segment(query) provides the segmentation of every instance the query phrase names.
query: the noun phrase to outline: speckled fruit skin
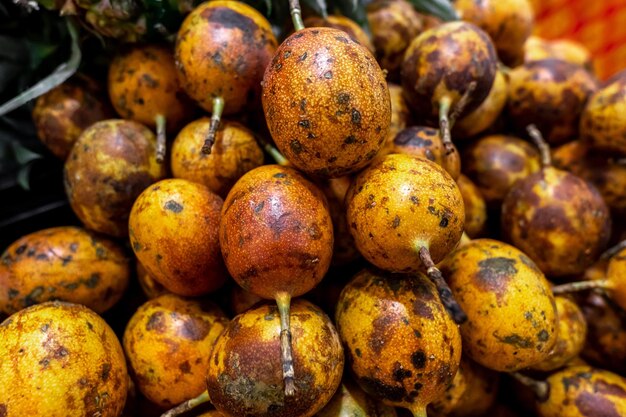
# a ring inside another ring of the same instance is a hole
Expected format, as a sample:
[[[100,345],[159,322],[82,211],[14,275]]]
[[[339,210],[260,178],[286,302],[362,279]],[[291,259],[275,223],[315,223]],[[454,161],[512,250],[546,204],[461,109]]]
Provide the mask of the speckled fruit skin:
[[[0,414],[4,417],[69,417],[88,416],[117,417],[122,413],[128,390],[128,376],[123,350],[116,336],[106,322],[91,310],[83,306],[55,301],[32,306],[16,313],[0,324],[0,355],[3,359],[0,363]]]
[[[626,379],[608,371],[584,366],[566,368],[548,377],[547,381],[549,385],[549,397],[544,401],[537,401],[538,414],[542,417],[615,417],[626,415]]]
[[[331,398],[340,384],[344,365],[344,353],[336,330],[329,318],[317,306],[297,298],[291,305],[291,325],[296,391],[294,396],[285,398],[282,380],[280,337],[280,321],[277,306],[265,304],[235,317],[218,339],[212,352],[207,378],[207,389],[213,405],[226,417],[235,417],[253,415],[259,417],[289,417],[293,416],[310,417],[320,410]]]
[[[449,417],[467,417],[487,415],[487,412],[495,402],[499,384],[499,374],[481,366],[464,356],[461,359],[459,368],[452,382],[446,390],[444,396],[430,405],[429,412],[432,410],[434,415],[439,416],[443,415]]]
[[[193,103],[184,93],[177,78],[176,69],[172,50],[164,45],[145,45],[132,48],[115,56],[109,67],[108,80],[108,90],[110,99],[116,111],[122,118],[134,120],[153,128],[156,126],[155,117],[160,114],[166,118],[166,129],[170,132],[177,131],[188,118],[193,115],[194,108]]]
[[[473,23],[485,31],[493,41],[499,57],[505,64],[513,66],[520,64],[524,58],[524,46],[527,39],[531,34],[534,22],[532,1],[524,0],[458,0],[453,4],[461,19]]]
[[[352,40],[346,32],[330,28],[307,28],[293,34],[281,44],[264,74],[262,103],[269,130],[278,148],[295,167],[307,173],[322,177],[340,177],[361,169],[373,159],[384,143],[389,128],[391,112],[389,91],[383,73],[372,54],[367,48]]]
[[[0,310],[10,315],[28,306],[51,300],[60,300],[84,305],[99,313],[106,311],[119,300],[127,287],[130,275],[129,259],[118,244],[78,227],[54,227],[29,234],[13,242],[0,257]]]
[[[626,310],[626,249],[623,249],[611,258],[608,264],[606,278],[610,286],[610,293],[611,299],[617,303],[622,309]]]
[[[366,8],[368,20],[373,39],[373,43],[376,51],[376,57],[382,68],[388,71],[391,78],[395,79],[399,78],[399,73],[405,51],[411,42],[423,29],[422,19],[410,3],[405,0],[375,0],[368,4]]]
[[[210,112],[213,106],[212,102],[214,97],[221,97],[225,100],[224,115],[234,114],[258,105],[261,89],[260,83],[265,69],[274,54],[277,44],[269,22],[257,10],[246,4],[238,1],[217,0],[200,4],[187,16],[179,30],[175,50],[175,59],[180,83],[189,96],[196,100],[201,107]]]
[[[88,229],[118,237],[125,237],[128,233],[128,217],[133,203],[139,194],[151,184],[165,176],[164,166],[156,162],[156,139],[153,133],[141,124],[131,121],[112,119],[96,123],[85,130],[78,139],[65,164],[64,176],[65,190],[73,210]]]
[[[555,302],[548,282],[543,274],[531,259],[516,248],[501,242],[489,239],[476,239],[457,249],[448,256],[440,266],[449,284],[455,298],[468,316],[468,321],[460,327],[463,338],[463,352],[481,365],[497,371],[516,371],[540,362],[547,357],[557,340],[557,316]]]
[[[458,328],[439,300],[436,288],[426,276],[420,273],[410,275],[385,273],[375,269],[365,269],[358,273],[342,291],[338,304],[335,321],[353,373],[361,387],[369,394],[389,405],[423,412],[428,404],[442,396],[458,370],[461,353],[461,338]]]
[[[267,299],[274,299],[278,291],[285,291],[295,297],[306,293],[321,281],[330,265],[333,247],[333,227],[326,199],[318,187],[293,168],[276,165],[264,165],[245,174],[235,185],[225,200],[219,230],[221,249],[228,270],[237,283],[247,290]]]
[[[469,138],[485,131],[494,124],[502,112],[508,100],[508,77],[498,70],[492,87],[486,99],[473,111],[461,119],[453,126],[452,133],[452,137],[456,140]]]
[[[626,155],[626,77],[622,77],[601,89],[591,96],[584,110],[580,119],[580,137],[592,147],[598,149],[615,152]]]
[[[464,230],[470,238],[478,238],[484,233],[487,219],[487,206],[484,198],[480,190],[470,179],[463,175],[460,175],[456,181],[463,199],[465,211],[465,217]]]
[[[38,137],[54,155],[65,160],[73,145],[84,129],[96,122],[110,118],[114,114],[106,98],[105,93],[97,83],[91,79],[81,75],[77,75],[46,93],[37,98],[32,114]]]
[[[209,130],[210,118],[204,117],[189,124],[182,129],[177,136],[172,146],[171,168],[174,177],[186,179],[205,185],[213,192],[224,198],[238,179],[248,171],[262,165],[264,161],[263,152],[255,140],[253,132],[238,122],[222,120],[216,134],[216,140],[209,155],[202,153],[201,149]]]
[[[500,205],[514,183],[541,169],[541,164],[539,154],[536,148],[528,142],[515,137],[502,135],[490,135],[477,140],[465,149],[462,156],[463,166],[463,171],[478,187],[488,204],[494,206]]]
[[[344,380],[328,404],[320,411],[314,417],[397,417],[397,413],[393,407],[387,406],[375,400],[364,392],[358,385],[348,378],[344,378]]]
[[[438,165],[426,159],[402,154],[391,154],[377,161],[357,176],[346,196],[347,220],[360,252],[370,262],[380,268],[394,272],[414,272],[423,269],[418,253],[419,246],[427,246],[434,262],[438,263],[456,246],[462,235],[464,223],[464,205],[458,186],[446,171]]]
[[[524,46],[524,62],[536,61],[551,58],[559,59],[582,66],[593,74],[593,63],[590,51],[583,45],[575,41],[565,39],[549,41],[535,36],[530,36],[527,40]]]
[[[352,40],[367,48],[370,52],[374,53],[375,51],[374,47],[367,33],[354,21],[342,15],[330,15],[325,19],[318,16],[313,16],[307,17],[304,21],[304,26],[308,28],[317,27],[325,27],[340,30],[348,34]]]
[[[545,59],[524,64],[512,70],[509,74],[509,91],[508,110],[510,119],[517,128],[522,132],[528,124],[534,123],[551,145],[557,145],[577,138],[579,131],[579,120],[588,99],[597,89],[597,81],[588,71],[578,65],[555,59]]]
[[[152,299],[164,294],[169,293],[165,288],[165,287],[152,277],[152,276],[141,263],[138,259],[136,262],[136,273],[137,279],[144,294],[148,299]]]
[[[556,277],[578,274],[593,263],[604,249],[609,239],[611,228],[611,220],[609,210],[596,188],[589,183],[570,173],[551,167],[547,167],[519,181],[512,186],[502,205],[501,231],[505,239],[523,251],[536,262],[539,267],[547,276]]]
[[[202,185],[181,179],[166,179],[155,184],[144,191],[136,200],[131,212],[129,221],[130,243],[138,259],[152,276],[168,290],[173,293],[185,296],[198,296],[217,290],[227,280],[227,274],[221,257],[218,234],[218,228],[223,200]]]
[[[444,97],[451,98],[451,108],[454,108],[473,80],[477,83],[470,100],[461,115],[466,115],[478,107],[486,98],[493,84],[497,68],[497,59],[495,49],[487,34],[473,24],[465,22],[450,22],[427,30],[414,39],[406,50],[401,70],[402,85],[405,91],[405,95],[415,114],[422,118],[427,122],[435,123],[438,119],[439,111],[439,104]]]
[[[587,326],[584,315],[575,302],[565,297],[555,296],[556,309],[558,317],[558,323],[557,340],[552,351],[544,361],[532,366],[532,369],[547,372],[559,369],[580,354],[584,346],[587,335]]]
[[[131,318],[125,330],[123,344],[129,363],[129,367],[140,391],[151,401],[164,408],[169,408],[183,401],[194,398],[205,390],[205,379],[209,365],[211,351],[218,337],[228,325],[229,319],[216,305],[208,301],[187,300],[169,293],[151,300],[142,305]]]

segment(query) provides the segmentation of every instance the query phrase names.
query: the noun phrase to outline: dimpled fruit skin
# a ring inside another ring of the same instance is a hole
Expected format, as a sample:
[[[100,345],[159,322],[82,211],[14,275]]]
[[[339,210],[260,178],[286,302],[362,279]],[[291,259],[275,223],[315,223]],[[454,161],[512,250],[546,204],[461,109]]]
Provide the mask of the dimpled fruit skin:
[[[359,250],[368,261],[382,269],[397,272],[419,271],[422,266],[418,253],[418,245],[427,246],[434,262],[439,262],[455,247],[462,235],[464,223],[464,205],[458,186],[446,171],[438,165],[426,159],[402,154],[391,154],[377,161],[361,173],[353,182],[346,196],[347,220]]]
[[[600,254],[607,244],[611,228],[611,222],[609,210],[596,188],[589,183],[565,171],[547,167],[516,183],[509,192],[502,205],[502,232],[505,239],[526,253],[547,276],[564,276],[582,273]]]
[[[218,228],[223,200],[202,185],[181,179],[166,179],[155,184],[144,191],[137,199],[132,209],[129,222],[131,245],[138,259],[151,275],[167,289],[173,293],[185,296],[198,296],[214,291],[225,282],[227,275],[221,256],[218,237]]]
[[[117,417],[122,413],[128,390],[128,378],[126,364],[122,348],[111,328],[95,313],[83,306],[60,302],[47,302],[19,311],[0,324],[0,383],[0,414],[4,417],[75,417],[88,416]]]
[[[261,90],[260,82],[265,68],[271,60],[277,45],[269,22],[256,10],[243,2],[218,0],[203,3],[191,12],[183,22],[176,41],[175,58],[179,80],[186,92],[205,110],[212,111],[212,99],[221,96],[225,100],[224,115],[235,114],[258,103]]]
[[[213,405],[227,417],[235,417],[253,415],[257,417],[310,417],[320,410],[331,398],[341,382],[344,364],[344,355],[339,336],[331,321],[322,310],[305,300],[297,299],[291,303],[291,327],[296,391],[293,397],[285,397],[282,376],[280,338],[280,321],[277,307],[272,304],[262,305],[235,317],[218,339],[212,352],[207,379],[207,389]]]
[[[580,132],[581,138],[594,148],[617,152],[626,156],[626,77],[621,77],[614,82],[601,89],[591,96],[582,114],[580,122]]]
[[[134,201],[145,188],[165,176],[164,166],[156,161],[156,139],[153,133],[144,126],[136,122],[123,120],[107,120],[96,123],[85,130],[80,136],[67,159],[64,173],[65,189],[74,212],[87,228],[117,237],[126,237],[128,232],[128,217]]]
[[[548,281],[530,258],[512,246],[490,239],[476,239],[457,249],[448,256],[440,266],[455,298],[468,316],[468,321],[460,327],[463,338],[463,352],[481,365],[499,371],[516,371],[545,360],[557,340],[557,316],[555,303]]]
[[[222,253],[227,267],[232,277],[245,289],[264,298],[273,299],[278,291],[286,291],[295,297],[306,293],[321,281],[330,265],[333,247],[333,228],[327,202],[322,192],[311,182],[293,168],[276,165],[264,165],[245,174],[235,185],[225,200],[219,230]]]
[[[139,390],[151,401],[166,409],[186,400],[195,397],[206,389],[205,380],[209,364],[208,360],[215,341],[230,321],[217,306],[209,301],[187,300],[172,294],[165,294],[143,304],[131,318],[124,333],[124,349]]]
[[[468,114],[479,106],[486,98],[493,84],[497,68],[497,57],[492,43],[487,34],[477,27],[467,22],[446,23],[424,32],[414,39],[406,50],[401,71],[402,84],[405,91],[405,96],[412,107],[415,114],[429,122],[436,122],[439,114],[439,104],[443,97],[449,97],[453,108],[467,90],[470,82],[476,81],[477,85],[461,116]]]
[[[126,288],[131,274],[128,257],[116,243],[78,227],[56,227],[38,231],[25,236],[12,243],[0,257],[0,311],[11,314],[31,305],[51,300],[60,300],[85,305],[99,313],[106,311],[120,299]]]
[[[339,300],[336,315],[337,327],[346,351],[352,371],[361,387],[369,394],[389,405],[422,410],[431,402],[443,396],[447,386],[452,380],[458,369],[461,355],[461,339],[458,328],[441,304],[435,287],[427,277],[419,273],[413,275],[391,274],[371,269],[365,269],[356,275],[344,289]]]
[[[626,379],[608,371],[584,366],[566,368],[549,376],[547,380],[549,387],[549,397],[544,401],[537,401],[537,409],[540,417],[587,417],[591,416],[606,417],[618,417],[626,415],[626,403],[624,399],[626,395]]]
[[[174,177],[185,179],[203,184],[213,192],[224,198],[235,183],[246,172],[263,164],[264,160],[263,152],[257,143],[252,132],[243,125],[237,122],[222,120],[216,134],[216,139],[211,149],[211,154],[207,155],[201,152],[204,140],[209,131],[210,119],[205,117],[190,123],[181,130],[174,141],[172,148],[171,166]]]
[[[348,378],[345,378],[341,385],[333,397],[323,409],[314,416],[317,417],[398,417],[394,408],[383,404],[368,395],[356,384]]]
[[[354,41],[345,32],[330,28],[307,28],[293,34],[282,43],[270,65],[266,69],[263,81],[263,107],[269,130],[278,148],[294,166],[305,172],[323,177],[338,177],[360,170],[374,158],[384,142],[389,128],[391,113],[390,96],[383,73],[370,51],[365,47]]]

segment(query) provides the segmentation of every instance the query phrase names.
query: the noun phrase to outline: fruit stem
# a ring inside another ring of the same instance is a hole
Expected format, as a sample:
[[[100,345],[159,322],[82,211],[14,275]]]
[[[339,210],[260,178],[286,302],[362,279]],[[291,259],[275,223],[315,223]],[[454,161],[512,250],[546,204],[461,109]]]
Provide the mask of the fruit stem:
[[[282,166],[286,166],[288,165],[288,161],[284,155],[275,147],[272,145],[268,143],[263,143],[263,146],[265,150],[276,162],[278,164]]]
[[[202,148],[202,152],[207,155],[211,153],[211,149],[215,141],[216,133],[219,127],[221,117],[223,112],[224,106],[224,99],[221,97],[214,97],[213,100],[212,114],[208,133]]]
[[[443,144],[447,155],[454,153],[455,149],[451,139],[449,116],[451,101],[450,97],[446,96],[441,99],[439,106],[439,119],[440,133]]]
[[[290,12],[295,31],[299,31],[305,28],[302,17],[300,5],[299,0],[289,0]]]
[[[608,260],[623,250],[626,249],[626,240],[623,240],[612,247],[603,252],[601,256],[600,255],[600,260]]]
[[[566,294],[574,292],[600,288],[603,289],[609,288],[608,281],[604,280],[597,280],[593,281],[581,281],[568,283],[559,285],[552,287],[552,291],[554,295]]]
[[[449,119],[450,127],[451,129],[464,110],[467,105],[468,105],[477,86],[476,81],[472,81],[468,86],[467,90],[460,99],[456,106],[455,106]]]
[[[419,256],[422,263],[427,269],[427,275],[435,285],[439,294],[440,300],[450,315],[457,324],[462,324],[467,320],[467,316],[454,298],[450,289],[441,272],[435,265],[431,257],[429,250],[424,246],[419,247]]]
[[[284,388],[285,396],[290,397],[295,395],[294,368],[292,353],[292,336],[290,328],[290,307],[291,295],[288,293],[283,291],[276,294],[276,300],[280,316],[281,328],[280,338],[281,346],[281,357],[283,373]]]
[[[538,401],[543,401],[547,400],[549,396],[550,388],[548,383],[544,381],[539,381],[526,376],[521,374],[517,372],[513,372],[508,374],[519,382],[532,390],[536,397]]]
[[[544,139],[541,133],[534,124],[527,125],[527,131],[530,137],[535,145],[539,150],[541,158],[541,162],[543,167],[548,167],[552,165],[550,150],[549,146]]]
[[[411,407],[410,411],[413,416],[414,417],[427,417],[427,411],[426,407],[420,406],[416,406],[412,408]]]
[[[156,159],[158,163],[163,163],[165,158],[166,150],[166,120],[164,115],[159,114],[155,116],[156,133],[157,137],[156,152]]]
[[[202,393],[196,397],[186,401],[162,414],[161,417],[174,417],[182,414],[194,408],[199,405],[211,401],[207,390]]]

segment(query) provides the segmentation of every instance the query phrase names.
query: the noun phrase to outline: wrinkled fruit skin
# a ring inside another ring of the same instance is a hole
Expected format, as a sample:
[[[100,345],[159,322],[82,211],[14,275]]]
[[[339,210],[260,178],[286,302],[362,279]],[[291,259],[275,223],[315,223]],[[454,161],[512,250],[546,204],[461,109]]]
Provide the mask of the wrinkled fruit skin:
[[[456,181],[463,199],[465,210],[465,217],[464,230],[470,238],[476,238],[481,236],[485,232],[487,217],[487,206],[480,190],[470,179],[463,175],[460,175]]]
[[[369,50],[353,40],[345,32],[330,28],[308,28],[293,34],[280,45],[273,60],[266,70],[263,81],[263,108],[270,133],[278,148],[293,165],[304,172],[326,178],[343,176],[361,169],[374,158],[384,143],[389,128],[391,112],[389,91],[383,73]]]
[[[611,220],[609,210],[596,188],[585,181],[565,171],[547,167],[519,181],[512,187],[503,203],[501,229],[505,239],[526,253],[548,277],[558,277],[581,273],[596,260],[608,242],[611,228]]]
[[[513,372],[538,363],[547,357],[557,340],[557,316],[555,302],[549,284],[543,274],[529,257],[514,247],[491,239],[474,240],[452,252],[440,266],[456,299],[469,318],[460,328],[463,338],[463,352],[478,363],[493,370]]]
[[[365,393],[362,389],[349,378],[345,378],[343,382],[337,390],[335,394],[325,407],[314,416],[317,417],[397,417],[397,413],[393,407],[387,406],[375,400],[370,396]]]
[[[136,47],[118,55],[113,59],[109,68],[108,79],[108,86],[109,96],[116,111],[122,118],[134,120],[152,128],[156,126],[155,117],[160,114],[166,118],[166,129],[170,132],[177,131],[193,112],[193,102],[184,94],[177,78],[176,69],[173,53],[168,47],[157,45],[146,45],[140,47]]]
[[[217,306],[208,301],[186,300],[175,295],[166,294],[149,301],[142,305],[129,321],[124,334],[124,347],[132,373],[139,389],[149,400],[164,408],[169,408],[181,402],[195,397],[205,391],[205,379],[209,365],[210,353],[218,337],[228,324],[229,320]]]
[[[378,160],[356,177],[346,195],[347,220],[360,252],[369,262],[383,269],[395,272],[413,272],[421,270],[422,264],[418,255],[419,246],[427,246],[434,262],[438,263],[456,246],[462,235],[464,223],[464,207],[462,197],[457,185],[446,171],[438,165],[426,159],[402,154],[392,154]]]
[[[538,412],[541,417],[618,417],[626,415],[626,403],[624,399],[626,395],[626,379],[608,371],[584,366],[567,368],[548,377],[547,381],[549,385],[549,397],[544,401],[537,401]]]
[[[555,59],[545,59],[524,64],[512,70],[509,74],[509,95],[508,108],[510,119],[519,131],[524,131],[529,124],[535,124],[551,145],[558,145],[570,140],[577,138],[579,131],[579,120],[588,99],[597,89],[597,81],[588,71],[578,65]]]
[[[608,264],[606,278],[610,285],[611,285],[610,292],[611,299],[617,303],[621,308],[626,310],[626,249],[622,250],[611,258]]]
[[[437,123],[440,103],[445,96],[451,100],[451,108],[455,107],[459,100],[466,92],[470,83],[474,80],[477,84],[467,105],[461,115],[467,115],[475,109],[485,100],[493,84],[497,68],[497,59],[494,47],[487,34],[477,27],[467,22],[446,23],[424,32],[412,41],[406,51],[401,70],[402,85],[405,91],[405,95],[415,114],[429,123]]]
[[[209,130],[210,118],[204,117],[189,124],[182,129],[177,136],[172,146],[171,166],[174,177],[185,179],[205,185],[213,192],[224,198],[238,179],[247,172],[263,164],[264,160],[263,152],[257,143],[252,132],[242,124],[232,121],[222,120],[216,134],[216,138],[209,155],[202,153],[201,149]]]
[[[105,93],[96,82],[86,77],[78,75],[72,78],[37,98],[33,111],[33,119],[39,139],[48,147],[52,153],[61,159],[65,160],[73,145],[84,129],[97,122],[112,117],[113,111],[105,98]]]
[[[129,222],[131,245],[136,256],[151,275],[169,291],[184,296],[199,296],[216,290],[225,282],[227,275],[221,256],[218,234],[218,228],[223,200],[204,186],[181,179],[165,179],[145,190],[137,199],[132,209]]]
[[[345,347],[349,363],[359,385],[369,394],[389,405],[423,411],[428,404],[442,396],[456,373],[459,366],[461,351],[461,339],[458,328],[441,303],[434,285],[424,274],[394,275],[371,269],[364,269],[343,290],[337,307],[336,320],[338,330]]]
[[[311,182],[293,168],[276,165],[264,165],[245,174],[235,185],[226,198],[223,208],[219,231],[222,253],[230,275],[245,289],[266,299],[274,299],[278,291],[285,291],[296,297],[309,291],[322,279],[330,265],[333,247],[333,227],[327,203],[323,193]]]
[[[175,50],[175,59],[180,83],[189,96],[195,100],[204,110],[212,112],[213,98],[221,97],[225,100],[224,115],[230,115],[258,105],[261,89],[260,82],[263,76],[263,72],[274,54],[277,44],[269,22],[258,11],[244,3],[238,1],[218,0],[201,4],[187,16],[179,30]]]
[[[10,315],[29,306],[51,300],[60,300],[84,305],[99,313],[106,311],[120,299],[128,284],[131,272],[128,258],[121,247],[114,242],[77,227],[56,227],[35,232],[18,239],[7,248],[0,258],[0,310]]]
[[[265,304],[235,317],[218,339],[210,357],[210,364],[207,379],[207,389],[213,405],[227,417],[250,415],[261,417],[289,417],[293,416],[310,417],[319,411],[332,397],[341,382],[344,364],[344,354],[338,334],[329,318],[319,308],[304,300],[296,299],[291,304],[291,325],[296,391],[293,397],[285,397],[282,377],[279,312],[276,306]]]
[[[136,122],[116,119],[98,122],[85,130],[80,136],[67,159],[64,173],[65,189],[73,210],[86,227],[95,231],[118,237],[125,237],[128,233],[128,219],[132,205],[139,194],[151,184],[165,176],[165,168],[156,161],[156,139],[153,133],[144,126]]]
[[[125,358],[121,345],[110,327],[96,314],[84,306],[60,302],[47,302],[19,311],[0,324],[0,355],[3,359],[0,363],[0,414],[4,417],[52,417],[85,416],[117,417],[122,413],[128,390],[128,378]]]
[[[304,22],[305,27],[326,27],[340,30],[348,34],[352,40],[367,48],[370,52],[374,53],[375,50],[369,37],[361,27],[354,21],[344,16],[338,15],[329,15],[326,19],[316,16],[307,17]]]

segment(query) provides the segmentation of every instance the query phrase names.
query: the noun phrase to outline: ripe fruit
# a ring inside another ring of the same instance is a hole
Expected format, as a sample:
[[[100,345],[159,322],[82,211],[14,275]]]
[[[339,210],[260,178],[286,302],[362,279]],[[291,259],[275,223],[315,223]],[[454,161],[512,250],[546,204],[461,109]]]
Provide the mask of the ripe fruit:
[[[227,275],[221,256],[218,235],[218,228],[223,200],[203,186],[183,179],[166,179],[155,184],[144,191],[137,199],[133,205],[129,220],[130,242],[137,258],[151,275],[168,290],[176,294],[187,296],[198,296],[214,291],[226,281]]]
[[[128,218],[133,203],[139,194],[151,184],[165,176],[164,166],[156,161],[156,139],[152,132],[142,125],[132,121],[112,119],[96,123],[85,130],[80,136],[67,159],[64,173],[65,189],[73,210],[88,229],[118,237],[126,237],[128,232]]]
[[[152,276],[141,263],[139,260],[136,260],[136,275],[142,290],[144,294],[148,299],[152,299],[157,297],[161,295],[169,293],[169,291],[165,289],[165,287],[152,277]]]
[[[319,417],[397,417],[396,411],[393,407],[387,406],[375,400],[369,396],[356,384],[346,377],[328,404],[314,416]]]
[[[463,175],[460,175],[456,181],[463,199],[465,212],[464,232],[471,238],[476,238],[483,234],[485,230],[487,218],[487,206],[480,190],[470,179]]]
[[[377,156],[384,156],[387,148],[397,134],[411,124],[411,114],[403,95],[402,87],[396,84],[388,83],[388,87],[390,95],[391,105],[391,121],[387,137],[385,144]]]
[[[524,62],[528,62],[541,60],[551,58],[559,59],[568,62],[582,66],[593,74],[593,64],[590,51],[583,45],[575,41],[566,39],[554,40],[548,40],[540,38],[536,36],[530,36],[527,40],[524,46]]]
[[[0,357],[12,359],[0,361],[0,410],[5,417],[97,416],[106,417],[117,417],[122,413],[128,390],[128,378],[126,364],[122,348],[113,331],[98,315],[84,306],[60,302],[47,302],[18,311],[0,324]]]
[[[439,301],[436,288],[425,275],[419,273],[411,275],[386,273],[372,269],[365,269],[356,275],[343,290],[337,307],[336,318],[337,327],[348,356],[349,363],[359,385],[368,393],[388,405],[407,408],[417,417],[426,417],[426,406],[443,395],[458,369],[461,355],[461,340],[458,328]]]
[[[129,261],[122,248],[114,242],[77,227],[56,227],[28,234],[11,244],[0,257],[0,310],[10,315],[29,306],[51,300],[60,300],[84,305],[99,313],[106,311],[119,300],[127,287],[130,275]]]
[[[383,73],[370,52],[363,46],[352,40],[345,32],[329,28],[306,28],[298,31],[286,39],[279,47],[263,78],[263,107],[269,130],[278,148],[295,167],[307,173],[326,178],[339,177],[356,171],[367,165],[375,156],[384,143],[390,123],[390,96]]]
[[[367,33],[354,21],[344,16],[338,15],[330,15],[325,18],[315,16],[310,16],[305,19],[304,24],[307,27],[325,27],[340,30],[348,34],[352,40],[367,48],[370,52],[374,53],[375,51],[374,47]]]
[[[153,299],[142,305],[131,318],[124,333],[124,348],[138,388],[148,399],[162,407],[170,407],[197,396],[205,390],[205,379],[209,365],[209,357],[216,340],[230,321],[217,306],[207,301],[187,300],[172,294],[166,294]]]

